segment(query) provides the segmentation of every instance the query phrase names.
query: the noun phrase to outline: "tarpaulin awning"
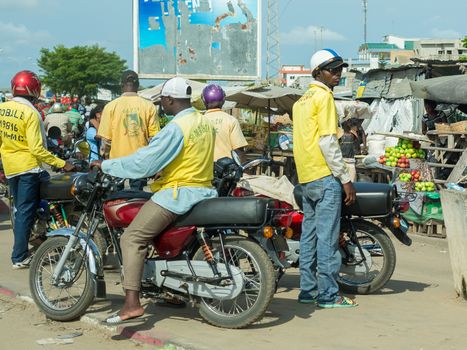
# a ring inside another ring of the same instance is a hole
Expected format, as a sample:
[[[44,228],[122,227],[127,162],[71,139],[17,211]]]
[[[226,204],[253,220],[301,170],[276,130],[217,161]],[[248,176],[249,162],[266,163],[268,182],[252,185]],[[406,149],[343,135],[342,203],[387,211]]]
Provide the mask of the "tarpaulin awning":
[[[432,100],[438,102],[456,104],[467,104],[467,75],[455,75],[429,79],[416,82],[411,82],[411,87],[413,92],[413,96],[424,99]]]

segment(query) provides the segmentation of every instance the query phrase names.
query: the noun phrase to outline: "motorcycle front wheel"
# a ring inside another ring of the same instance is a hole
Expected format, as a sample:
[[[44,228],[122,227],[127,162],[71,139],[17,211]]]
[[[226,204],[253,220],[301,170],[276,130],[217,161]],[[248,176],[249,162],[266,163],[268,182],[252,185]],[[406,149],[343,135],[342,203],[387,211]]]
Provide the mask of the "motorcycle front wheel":
[[[68,321],[73,320],[83,315],[94,300],[95,282],[88,268],[87,256],[79,243],[73,248],[66,261],[62,272],[57,282],[52,283],[52,274],[68,242],[67,237],[53,237],[48,239],[40,246],[35,254],[30,267],[29,281],[31,293],[36,304],[45,315],[52,320],[61,321]]]
[[[341,289],[345,292],[353,294],[371,294],[382,288],[390,279],[394,271],[396,263],[396,252],[391,240],[382,228],[372,223],[363,221],[353,221],[352,224],[355,231],[355,238],[359,243],[362,249],[360,250],[355,242],[352,242],[349,223],[341,222],[341,240],[345,239],[345,243],[341,241],[341,246],[342,264],[337,281]]]
[[[200,315],[209,323],[218,327],[236,329],[246,327],[262,318],[273,297],[275,289],[275,274],[273,266],[270,259],[261,247],[256,243],[244,237],[234,236],[225,238],[224,244],[227,263],[238,267],[244,273],[244,279],[243,290],[236,298],[229,300],[222,300],[202,298],[199,309]],[[219,239],[212,239],[214,257],[219,265],[225,263],[220,244]],[[201,248],[194,255],[194,260],[204,260],[204,254]]]

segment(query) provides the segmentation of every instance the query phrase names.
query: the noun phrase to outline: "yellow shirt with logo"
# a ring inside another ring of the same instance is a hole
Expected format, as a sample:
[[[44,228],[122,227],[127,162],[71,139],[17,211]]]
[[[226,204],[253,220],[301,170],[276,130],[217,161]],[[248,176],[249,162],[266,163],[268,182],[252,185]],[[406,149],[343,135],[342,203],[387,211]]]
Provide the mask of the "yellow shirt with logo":
[[[159,118],[157,114],[156,108],[153,103],[139,96],[135,93],[124,93],[122,96],[107,104],[103,110],[99,127],[97,134],[103,138],[111,141],[111,146],[109,159],[127,156],[133,153],[140,148],[146,146],[151,138],[160,130]]]
[[[214,155],[214,162],[223,157],[227,157],[231,158],[231,151],[249,145],[242,132],[239,121],[234,117],[225,112],[220,109],[214,109],[212,110],[208,110],[205,114],[206,118],[212,123],[216,133],[216,137]]]
[[[306,183],[311,182],[332,174],[331,170],[327,164],[319,146],[320,137],[337,133],[338,119],[333,94],[331,90],[323,84],[318,82],[313,82],[310,86],[307,92],[293,105],[293,139],[294,145],[293,149],[294,157],[297,169],[298,177],[300,183]]]
[[[61,168],[65,165],[65,161],[56,157],[45,148],[41,130],[41,123],[39,113],[26,104],[20,103],[16,101],[11,101],[0,104],[0,140],[1,144],[0,149],[5,175],[8,177],[27,172],[33,169],[40,168],[43,162],[56,167]]]
[[[179,187],[212,187],[214,146],[216,137],[214,129],[210,122],[200,112],[196,111],[171,121],[179,126],[183,134],[183,148],[177,156],[163,170],[160,178],[151,185],[151,190],[155,192],[164,189],[173,188],[175,197]]]

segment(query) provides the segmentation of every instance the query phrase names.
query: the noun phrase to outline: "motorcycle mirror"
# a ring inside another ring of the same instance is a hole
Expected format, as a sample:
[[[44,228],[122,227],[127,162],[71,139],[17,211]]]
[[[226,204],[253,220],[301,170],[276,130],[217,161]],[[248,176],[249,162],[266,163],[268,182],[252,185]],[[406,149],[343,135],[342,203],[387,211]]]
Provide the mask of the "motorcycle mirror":
[[[54,126],[48,130],[47,136],[51,139],[55,140],[59,140],[61,137],[61,131],[58,127]]]
[[[88,142],[84,139],[80,139],[82,140],[79,140],[75,143],[73,152],[74,154],[81,153],[86,160],[89,156],[90,154],[90,146]]]
[[[241,162],[240,158],[236,151],[234,150],[231,151],[232,158],[237,165],[242,168],[243,168]]]

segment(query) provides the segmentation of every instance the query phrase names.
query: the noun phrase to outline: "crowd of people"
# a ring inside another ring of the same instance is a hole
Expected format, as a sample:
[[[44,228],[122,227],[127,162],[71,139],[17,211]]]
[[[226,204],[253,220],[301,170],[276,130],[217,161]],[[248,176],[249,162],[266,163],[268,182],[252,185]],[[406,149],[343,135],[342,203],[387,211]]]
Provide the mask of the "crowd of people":
[[[145,204],[121,237],[124,276],[125,302],[120,312],[106,321],[111,325],[128,319],[141,316],[144,312],[139,300],[141,273],[148,243],[179,216],[187,212],[198,202],[218,195],[212,185],[214,160],[224,157],[231,157],[231,150],[241,151],[247,144],[237,119],[221,110],[225,100],[225,93],[219,85],[209,84],[201,95],[207,110],[203,113],[193,108],[191,104],[192,88],[186,80],[178,76],[166,81],[162,88],[159,113],[153,103],[138,96],[139,81],[137,73],[129,70],[124,72],[121,79],[122,95],[106,105],[81,105],[76,99],[69,107],[58,101],[48,108],[44,120],[35,105],[41,90],[40,79],[31,71],[21,71],[12,78],[13,100],[0,104],[0,152],[15,207],[14,244],[12,256],[13,269],[27,267],[31,258],[28,249],[28,240],[39,200],[39,182],[48,175],[41,164],[45,163],[69,171],[74,169],[71,164],[51,154],[46,148],[45,135],[53,126],[60,130],[61,142],[69,146],[79,135],[84,135],[90,146],[90,166],[100,167],[103,172],[119,178],[130,179],[131,190],[142,190],[148,177],[157,177],[151,187],[154,192],[152,199]],[[339,294],[336,280],[340,265],[340,254],[338,248],[339,226],[343,192],[346,206],[355,202],[355,191],[345,158],[353,158],[353,145],[344,147],[344,157],[338,138],[338,123],[332,90],[339,82],[342,70],[347,65],[338,54],[331,50],[320,50],[311,57],[311,70],[315,80],[305,94],[294,106],[294,156],[300,185],[303,187],[304,218],[300,252],[300,288],[299,303],[316,303],[323,308],[352,307],[357,305],[355,301]],[[344,130],[344,141],[352,143],[358,134],[346,126]],[[161,113],[170,117],[170,122],[161,130],[159,120]]]

